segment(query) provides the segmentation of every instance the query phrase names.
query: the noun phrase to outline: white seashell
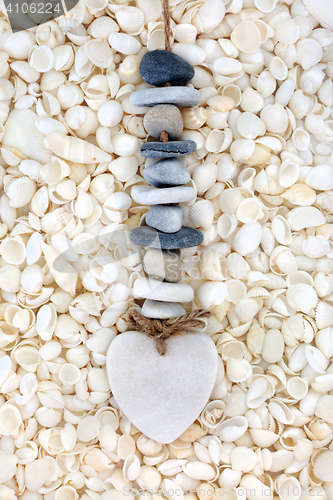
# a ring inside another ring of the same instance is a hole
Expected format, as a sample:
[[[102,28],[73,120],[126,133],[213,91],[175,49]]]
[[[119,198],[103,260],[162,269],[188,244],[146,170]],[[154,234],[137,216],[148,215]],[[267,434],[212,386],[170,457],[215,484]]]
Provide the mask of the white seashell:
[[[320,235],[314,236],[309,235],[302,243],[302,249],[305,255],[312,258],[319,258],[324,256],[330,252],[330,245],[327,239]]]
[[[79,163],[107,162],[111,160],[111,156],[90,143],[78,138],[66,136],[57,132],[53,132],[47,135],[43,142],[46,148],[51,150],[55,154],[65,159]]]
[[[254,3],[257,9],[262,12],[264,13],[268,13],[273,11],[275,9],[277,2],[277,0],[254,0]]]
[[[35,122],[37,115],[30,110],[22,110],[14,109],[11,112],[6,122],[5,134],[2,140],[2,144],[18,150],[26,156],[27,158],[35,160],[41,163],[47,163],[51,158],[50,154],[43,145],[44,135],[35,127]]]
[[[62,109],[66,110],[73,106],[77,105],[82,103],[83,99],[83,93],[79,86],[71,82],[67,82],[59,86],[57,92],[57,99],[60,104]]]
[[[313,471],[316,477],[323,481],[332,481],[333,474],[332,473],[332,468],[333,454],[331,450],[326,450],[319,454],[318,454],[314,461]]]
[[[287,245],[291,244],[292,240],[292,237],[290,227],[288,223],[284,217],[280,216],[275,216],[272,221],[271,228],[273,234],[277,241],[282,245]]]
[[[266,128],[264,122],[258,117],[254,113],[245,112],[240,115],[237,121],[237,129],[241,136],[247,139],[255,139],[259,136],[263,136],[266,132]]]
[[[100,12],[101,11],[103,11],[107,4],[108,3],[104,0],[87,0],[85,3],[87,7],[89,12],[93,15],[94,15]]]
[[[321,191],[333,189],[333,169],[328,165],[316,165],[318,166],[311,167],[304,180],[304,183],[316,190],[321,190]]]
[[[222,239],[224,239],[231,235],[235,230],[238,224],[236,216],[233,214],[222,214],[219,218],[217,222],[217,229],[218,233]]]
[[[219,305],[223,302],[227,295],[227,288],[224,283],[209,281],[211,282],[206,282],[202,284],[197,288],[196,293],[196,297],[198,301],[203,308],[208,310],[217,305]]]
[[[305,228],[312,227],[316,227],[326,223],[325,219],[323,215],[319,210],[314,207],[298,207],[293,209],[288,213],[286,217],[288,222],[290,226],[293,231],[298,231]]]
[[[301,311],[307,314],[317,305],[318,299],[317,293],[315,291],[312,287],[306,284],[296,284],[288,288],[286,296],[288,303],[291,307],[297,311]]]
[[[281,103],[278,102],[274,104],[266,106],[261,112],[260,116],[266,127],[269,132],[273,132],[278,134],[282,134],[287,130],[289,120],[287,111],[286,111]]]
[[[10,206],[17,208],[22,207],[28,204],[31,200],[36,191],[36,183],[28,177],[13,178],[6,186],[6,193],[9,199]]]
[[[253,21],[249,20],[244,20],[237,25],[231,34],[231,40],[236,47],[241,51],[247,53],[252,54],[258,51],[261,45],[261,34],[259,29]]]
[[[304,128],[298,127],[293,133],[292,137],[292,141],[294,145],[297,149],[301,151],[305,151],[309,148],[310,144],[310,136],[308,132],[303,129]]]
[[[116,18],[119,25],[122,31],[133,35],[137,35],[142,31],[144,23],[144,14],[138,7],[125,6],[125,7],[116,11]]]
[[[222,442],[231,443],[241,438],[246,432],[248,428],[248,423],[247,419],[243,416],[233,417],[228,419],[224,421],[219,425],[215,431],[215,433],[219,438]]]
[[[304,0],[305,7],[309,12],[322,26],[331,30],[333,29],[333,20],[329,2],[324,1],[319,4],[313,0]]]
[[[0,286],[3,291],[11,293],[15,293],[19,291],[20,287],[20,281],[21,271],[17,267],[10,265],[6,265],[8,266],[3,266],[0,270]]]
[[[229,380],[235,383],[241,383],[247,381],[252,374],[252,368],[250,364],[247,360],[243,359],[229,358],[227,361],[227,375]]]
[[[246,224],[240,228],[234,237],[233,242],[233,246],[236,252],[237,252],[241,255],[246,256],[250,254],[256,250],[259,246],[261,240],[262,234],[262,228],[260,222],[256,222],[252,224]]]
[[[215,184],[217,177],[217,168],[216,164],[204,161],[202,164],[194,168],[193,172],[192,177],[197,189],[199,195],[201,195],[207,191]]]
[[[307,70],[302,72],[299,81],[300,88],[307,94],[316,94],[322,85],[325,75],[324,70],[326,65],[322,64],[319,64]]]
[[[157,0],[136,0],[136,5],[144,14],[144,24],[146,25],[151,21],[158,21],[162,13],[162,8],[161,3]]]
[[[193,66],[199,65],[203,63],[206,57],[206,53],[202,48],[195,44],[185,43],[175,43],[172,48],[172,52],[176,54],[184,59]]]
[[[284,160],[281,164],[279,170],[279,184],[283,187],[287,188],[290,187],[297,182],[298,179],[300,174],[300,167],[298,163],[294,163],[288,160]]]
[[[19,60],[23,60],[27,59],[30,50],[36,42],[35,37],[29,31],[25,31],[14,33],[8,31],[2,38],[0,46],[0,50],[5,52],[12,58]]]
[[[74,385],[79,381],[81,377],[81,373],[78,367],[73,364],[68,363],[64,363],[61,367],[59,371],[59,378],[63,385]]]
[[[118,52],[122,53],[127,55],[136,54],[140,51],[141,47],[141,43],[134,37],[128,34],[124,33],[116,33],[112,32],[114,33],[110,33],[108,41],[111,47]]]
[[[22,423],[22,417],[20,411],[13,405],[9,403],[5,403],[0,408],[0,431],[2,435],[7,436],[14,436],[17,434]]]
[[[50,21],[37,27],[36,34],[36,39],[39,46],[47,45],[48,47],[52,49],[65,43],[65,36],[59,26],[55,21]]]
[[[190,220],[194,227],[198,228],[199,227],[203,227],[203,229],[209,229],[213,222],[214,216],[214,207],[212,203],[208,200],[199,200],[192,205],[189,211],[188,215]]]
[[[281,196],[295,205],[306,206],[312,205],[316,200],[316,192],[304,184],[300,184],[296,183],[290,188],[284,192]]]
[[[306,379],[304,379],[300,377],[291,377],[287,382],[286,389],[290,396],[294,399],[299,400],[306,396],[306,395],[308,391],[308,385]]]
[[[255,466],[257,461],[257,457],[254,451],[244,446],[237,446],[231,453],[231,465],[233,470],[237,471],[246,472],[250,472]]]
[[[66,82],[66,76],[63,72],[55,70],[56,69],[52,69],[48,71],[44,73],[43,73],[40,84],[40,89],[43,91],[51,91],[57,89],[58,87]]]
[[[2,257],[8,264],[20,266],[24,261],[26,257],[26,248],[22,240],[18,237],[14,238],[7,238],[1,242],[0,247],[0,252]]]
[[[85,43],[84,48],[86,55],[93,64],[99,68],[107,68],[112,65],[113,59],[113,53],[106,40],[92,40]],[[75,59],[75,63],[77,63],[77,59]]]
[[[264,99],[260,92],[251,88],[252,87],[246,87],[243,92],[240,106],[243,111],[249,111],[247,112],[257,113],[263,109],[264,105]]]
[[[89,26],[87,30],[88,34],[95,38],[102,38],[107,40],[110,33],[119,31],[119,27],[114,20],[107,16],[102,16],[95,19]]]
[[[30,66],[40,73],[44,73],[51,70],[53,68],[54,60],[54,55],[52,51],[48,46],[44,45],[45,46],[36,47],[31,54],[29,62]]]
[[[333,337],[333,330],[331,327],[327,327],[322,329],[318,331],[315,337],[315,341],[316,345],[324,355],[328,358],[330,358],[333,351],[333,343],[332,345]]]
[[[138,152],[140,143],[138,138],[124,133],[120,133],[112,137],[112,142],[115,154],[122,156],[127,156],[125,157],[132,156]],[[109,160],[102,160],[105,161],[111,161]]]
[[[304,38],[306,39],[299,40],[296,45],[297,55],[297,62],[301,65],[304,70],[308,70],[317,64],[321,61],[323,55],[323,51],[321,45],[316,40],[309,38]]]
[[[269,70],[270,72],[276,80],[278,80],[282,81],[286,79],[288,75],[288,69],[286,65],[280,57],[273,57],[269,65]]]
[[[262,209],[262,205],[259,200],[260,199],[254,198],[247,198],[241,202],[237,209],[236,214],[237,219],[241,222],[245,224],[251,224],[257,222],[257,220],[262,218],[264,214]]]
[[[196,27],[192,24],[184,23],[180,24],[179,24],[174,27],[173,32],[174,37],[177,42],[184,43],[190,43],[194,44],[196,40],[196,38],[198,31]]]

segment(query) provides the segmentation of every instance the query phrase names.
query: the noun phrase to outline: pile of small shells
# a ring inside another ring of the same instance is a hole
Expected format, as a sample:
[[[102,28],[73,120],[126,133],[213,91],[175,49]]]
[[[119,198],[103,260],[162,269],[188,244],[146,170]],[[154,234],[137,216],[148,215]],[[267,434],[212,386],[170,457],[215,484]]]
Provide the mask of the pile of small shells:
[[[157,486],[168,500],[209,500],[223,496],[253,499],[329,497],[333,481],[333,240],[333,31],[333,10],[330,0],[169,0],[174,40],[172,50],[196,68],[192,84],[203,96],[197,109],[183,108],[184,138],[197,142],[197,151],[185,159],[199,197],[191,206],[184,204],[185,224],[201,229],[205,238],[202,247],[182,251],[187,281],[196,291],[192,309],[200,307],[213,311],[206,329],[219,351],[219,371],[212,397],[198,419],[177,441],[164,446],[145,437],[121,414],[110,391],[105,368],[106,350],[116,335],[129,328],[123,315],[134,304],[132,285],[142,273],[141,252],[130,243],[129,233],[149,207],[138,206],[129,195],[132,185],[146,183],[142,175],[145,165],[138,148],[147,139],[142,120],[147,109],[132,106],[129,98],[134,89],[148,88],[139,75],[139,62],[146,51],[165,47],[161,0],[85,0],[70,15],[28,31],[12,34],[4,13],[0,20],[0,130],[1,146],[0,253],[0,500],[77,500],[158,499]]]

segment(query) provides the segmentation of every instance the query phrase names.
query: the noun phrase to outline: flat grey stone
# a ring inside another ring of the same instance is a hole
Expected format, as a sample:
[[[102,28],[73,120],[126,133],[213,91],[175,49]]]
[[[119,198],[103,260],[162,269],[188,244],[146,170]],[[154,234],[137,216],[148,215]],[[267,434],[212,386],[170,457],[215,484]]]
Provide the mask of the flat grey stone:
[[[149,210],[145,217],[146,224],[149,226],[159,230],[166,233],[174,233],[180,230],[184,222],[184,213],[182,208],[178,205],[172,205],[168,206],[164,205],[156,205],[149,209]]]
[[[132,230],[130,234],[130,240],[135,244],[146,247],[162,249],[179,249],[192,247],[200,245],[204,240],[202,233],[198,230],[190,227],[184,226],[176,233],[164,233],[156,230],[156,229],[146,226],[141,226]]]
[[[156,87],[163,87],[168,82],[172,85],[182,85],[188,82],[194,77],[195,71],[190,64],[179,56],[166,50],[154,50],[146,53],[142,58],[140,65],[140,74],[144,81]]]
[[[176,140],[182,135],[183,129],[183,121],[181,113],[178,107],[170,104],[164,104],[160,105],[157,105],[152,108],[145,114],[143,123],[146,130],[149,135],[160,140],[161,133],[164,131],[168,133],[169,140]]]
[[[181,161],[176,158],[167,158],[160,160],[144,169],[143,175],[148,183],[155,187],[176,186],[183,185],[187,184],[190,180],[191,177],[190,174]]]
[[[175,157],[188,155],[194,153],[196,150],[196,143],[191,140],[177,140],[179,141],[160,142],[150,141],[143,144],[140,149],[140,153],[142,157],[147,158],[154,158]]]
[[[175,302],[165,302],[148,299],[144,302],[141,312],[143,316],[148,318],[155,319],[167,319],[180,316],[186,314],[185,309],[179,304]]]
[[[136,203],[144,205],[153,205],[169,203],[175,203],[188,202],[194,200],[196,197],[196,189],[192,187],[188,186],[179,186],[167,188],[153,188],[145,186],[133,186],[131,190],[131,196]]]
[[[158,104],[173,104],[180,107],[191,107],[196,106],[200,103],[201,97],[199,90],[190,87],[178,86],[160,87],[134,91],[130,96],[131,104],[137,106],[154,106]]]
[[[179,250],[163,250],[151,248],[145,253],[143,260],[144,271],[150,276],[161,278],[169,282],[178,282],[183,278],[184,274],[183,264],[180,252]]]
[[[185,283],[174,283],[164,282],[151,278],[139,278],[134,282],[133,289],[133,295],[137,298],[142,298],[162,301],[165,302],[191,302],[194,297],[194,293],[192,287]]]
[[[215,345],[209,336],[203,333],[193,332],[184,335],[172,337],[167,340],[167,353],[162,356],[157,352],[155,340],[140,332],[131,331],[120,334],[111,342],[107,355],[106,368],[112,393],[117,403],[127,419],[133,423],[144,435],[160,443],[169,443],[177,439],[197,418],[208,401],[213,389],[217,375],[218,357]]]

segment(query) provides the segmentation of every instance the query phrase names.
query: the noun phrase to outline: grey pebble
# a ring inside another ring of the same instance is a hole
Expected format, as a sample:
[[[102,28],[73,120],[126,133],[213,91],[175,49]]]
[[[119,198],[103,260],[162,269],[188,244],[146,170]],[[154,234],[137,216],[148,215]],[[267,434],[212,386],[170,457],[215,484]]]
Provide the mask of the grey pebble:
[[[179,141],[160,142],[154,141],[150,141],[143,144],[140,149],[140,153],[142,157],[147,158],[155,158],[174,157],[183,156],[191,154],[195,152],[197,147],[196,142],[189,140],[177,140]]]
[[[156,205],[149,209],[149,210],[145,217],[146,224],[149,226],[159,230],[166,233],[174,233],[180,230],[184,222],[184,213],[182,208],[178,205]]]
[[[190,64],[179,56],[171,52],[164,50],[154,50],[146,53],[142,58],[140,65],[140,74],[144,81],[156,87],[163,87],[168,82],[172,85],[182,85],[190,81],[195,76],[195,71]]]
[[[159,139],[163,131],[167,132],[170,140],[176,140],[182,135],[183,129],[183,122],[181,113],[178,107],[170,104],[164,104],[160,105],[157,105],[152,108],[145,114],[143,124],[148,134],[155,138]]]
[[[193,187],[185,186],[179,186],[167,188],[153,188],[146,186],[133,186],[131,190],[131,195],[134,201],[139,204],[144,205],[172,204],[175,203],[188,202],[194,200],[196,197],[197,192]]]
[[[198,90],[191,87],[177,86],[161,87],[134,91],[130,96],[130,101],[132,105],[139,106],[154,106],[158,104],[172,104],[181,107],[190,107],[197,106],[201,100],[201,94]]]
[[[180,316],[186,313],[185,309],[179,304],[175,302],[164,302],[150,299],[146,299],[144,303],[141,311],[143,316],[148,318],[157,319],[167,319]]]
[[[165,250],[150,248],[145,254],[143,260],[144,271],[150,276],[164,279],[165,281],[172,282],[177,282],[181,281],[184,275],[183,263],[180,251],[178,250]]]
[[[152,165],[146,167],[143,173],[144,177],[148,183],[155,187],[162,187],[166,185],[173,186],[185,185],[189,182],[191,177],[190,174],[184,166],[182,162],[176,158],[167,158],[158,161]]]
[[[179,249],[192,247],[200,245],[203,241],[203,235],[199,230],[189,227],[183,226],[177,233],[166,233],[160,232],[155,229],[148,226],[141,226],[132,230],[130,234],[130,240],[135,244],[146,247],[168,249]]]

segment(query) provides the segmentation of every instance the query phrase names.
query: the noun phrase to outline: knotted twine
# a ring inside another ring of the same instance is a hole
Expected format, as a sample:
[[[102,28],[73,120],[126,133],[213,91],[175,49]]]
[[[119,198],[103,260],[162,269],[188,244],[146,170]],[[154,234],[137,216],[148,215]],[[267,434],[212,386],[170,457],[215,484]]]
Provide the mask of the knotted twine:
[[[161,355],[166,355],[167,349],[166,340],[171,337],[181,335],[187,332],[191,329],[201,329],[205,328],[206,324],[205,320],[212,314],[210,312],[199,309],[187,314],[177,317],[164,320],[160,319],[152,319],[144,317],[137,309],[133,308],[126,313],[126,319],[130,326],[150,337],[155,339],[158,352]],[[163,11],[165,35],[165,51],[171,51],[171,44],[172,30],[170,24],[170,16],[168,0],[163,0]],[[163,130],[159,139],[163,142],[168,142],[168,133]],[[165,86],[171,85],[168,81]]]
[[[196,310],[190,313],[178,317],[172,318],[166,320],[145,318],[141,314],[137,309],[133,308],[127,312],[126,318],[131,327],[135,328],[149,337],[155,339],[157,349],[160,355],[165,355],[167,351],[166,341],[168,338],[184,334],[190,329],[201,329],[205,327],[207,322],[203,321],[210,316],[210,312],[201,310]]]

